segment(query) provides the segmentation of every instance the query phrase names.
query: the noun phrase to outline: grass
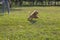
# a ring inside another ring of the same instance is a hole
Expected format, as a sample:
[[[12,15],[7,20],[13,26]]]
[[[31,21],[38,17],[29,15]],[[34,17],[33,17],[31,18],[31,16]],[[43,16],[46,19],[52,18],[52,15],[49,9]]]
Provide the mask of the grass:
[[[0,16],[0,40],[60,40],[60,7],[15,7],[17,8],[12,8],[11,13],[10,11],[10,15],[9,16],[7,12],[6,11],[4,16]],[[33,24],[28,21],[27,20],[27,19],[29,15],[33,10],[38,10],[39,14],[38,13],[39,18],[38,18],[36,23]]]

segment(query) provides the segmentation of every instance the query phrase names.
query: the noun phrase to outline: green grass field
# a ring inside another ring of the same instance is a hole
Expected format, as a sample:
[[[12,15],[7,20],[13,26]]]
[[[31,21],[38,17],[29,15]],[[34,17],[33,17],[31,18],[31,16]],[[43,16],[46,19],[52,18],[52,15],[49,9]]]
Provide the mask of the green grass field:
[[[10,13],[10,14],[9,16],[7,12],[6,11],[4,16],[0,16],[0,40],[60,40],[60,7],[15,7],[17,8],[13,8]],[[28,17],[33,10],[38,10],[39,14],[38,13],[39,18],[38,18],[36,23],[33,24],[28,21],[27,20]]]

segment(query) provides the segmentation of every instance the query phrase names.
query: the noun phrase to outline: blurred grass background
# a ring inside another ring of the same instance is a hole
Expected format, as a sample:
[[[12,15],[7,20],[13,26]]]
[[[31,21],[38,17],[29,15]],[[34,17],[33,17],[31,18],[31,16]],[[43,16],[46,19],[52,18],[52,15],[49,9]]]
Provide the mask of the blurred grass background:
[[[9,16],[7,12],[6,11],[4,16],[0,16],[0,40],[60,40],[60,7],[15,7],[17,8],[12,8]],[[38,18],[36,23],[32,24],[28,21],[27,20],[28,17],[33,10],[38,10],[39,14],[38,13],[39,18]]]

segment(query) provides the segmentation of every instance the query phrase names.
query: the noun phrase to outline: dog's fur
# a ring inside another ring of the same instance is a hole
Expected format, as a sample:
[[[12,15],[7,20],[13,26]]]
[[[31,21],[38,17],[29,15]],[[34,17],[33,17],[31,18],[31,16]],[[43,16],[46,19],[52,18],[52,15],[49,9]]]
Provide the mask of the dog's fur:
[[[38,18],[37,13],[38,15],[38,11],[36,10],[34,10],[28,18],[28,21],[32,21],[33,19],[37,19]]]

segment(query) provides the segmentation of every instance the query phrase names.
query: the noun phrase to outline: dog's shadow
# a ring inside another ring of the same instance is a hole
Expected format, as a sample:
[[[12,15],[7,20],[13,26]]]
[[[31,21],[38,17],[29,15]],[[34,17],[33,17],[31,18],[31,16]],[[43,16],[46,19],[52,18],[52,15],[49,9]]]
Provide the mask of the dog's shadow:
[[[29,22],[33,24],[37,22],[37,20],[33,20],[29,21]]]

